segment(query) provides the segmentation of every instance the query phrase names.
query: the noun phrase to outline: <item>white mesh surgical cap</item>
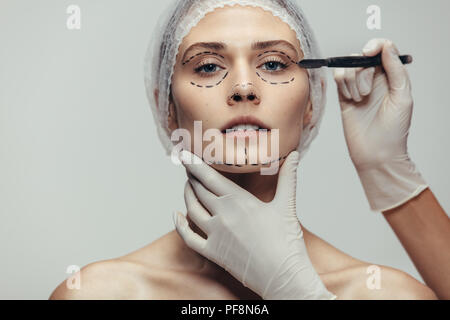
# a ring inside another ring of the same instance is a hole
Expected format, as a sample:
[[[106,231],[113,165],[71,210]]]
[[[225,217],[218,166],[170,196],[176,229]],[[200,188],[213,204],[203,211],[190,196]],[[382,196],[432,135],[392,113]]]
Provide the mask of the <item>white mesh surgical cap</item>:
[[[166,12],[158,20],[155,31],[152,35],[145,59],[144,68],[144,78],[147,95],[153,114],[159,137],[169,156],[175,143],[171,141],[168,124],[170,85],[179,46],[183,39],[196,24],[208,13],[219,7],[238,4],[244,6],[250,6],[259,7],[271,13],[286,23],[296,32],[297,38],[300,42],[305,59],[322,58],[314,35],[302,11],[293,0],[176,0],[166,8]],[[310,124],[304,128],[297,148],[302,158],[308,149],[311,142],[317,135],[326,101],[326,89],[327,85],[325,67],[316,69],[307,69],[309,75],[310,91],[313,112]],[[158,96],[153,94],[157,88]]]

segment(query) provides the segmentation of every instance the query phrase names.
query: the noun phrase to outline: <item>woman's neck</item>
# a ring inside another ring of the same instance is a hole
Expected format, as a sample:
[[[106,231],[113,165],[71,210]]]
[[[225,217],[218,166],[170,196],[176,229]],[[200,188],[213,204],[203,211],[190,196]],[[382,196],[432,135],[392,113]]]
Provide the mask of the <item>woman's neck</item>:
[[[275,175],[263,175],[259,172],[247,173],[237,173],[221,172],[221,174],[255,196],[255,197],[264,202],[269,202],[273,200],[275,193],[277,185],[278,173]]]
[[[221,172],[221,174],[241,187],[254,195],[255,197],[264,202],[268,202],[272,201],[275,195],[277,185],[278,173],[275,175],[261,175],[260,172],[249,173],[241,174],[243,173],[236,174],[238,173]],[[217,272],[219,268],[201,255],[187,247],[183,240],[177,235],[177,238],[179,246],[183,247],[183,255],[186,260],[193,268],[198,270],[199,266],[203,273],[213,273]],[[205,233],[190,219],[189,215],[187,215],[187,220],[191,229],[196,233],[206,239],[207,237]]]

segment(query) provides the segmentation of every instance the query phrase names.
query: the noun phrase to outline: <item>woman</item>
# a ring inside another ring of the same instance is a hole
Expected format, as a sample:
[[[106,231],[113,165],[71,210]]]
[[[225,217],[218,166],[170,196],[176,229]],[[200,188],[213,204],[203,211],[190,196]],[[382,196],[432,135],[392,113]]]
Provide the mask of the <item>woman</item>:
[[[270,137],[279,128],[279,145],[258,145],[259,151],[278,147],[282,174],[287,162],[290,169],[294,168],[317,133],[325,100],[324,95],[326,84],[322,69],[305,70],[291,64],[305,57],[318,56],[317,46],[305,19],[289,1],[235,1],[242,5],[224,5],[226,1],[196,1],[180,1],[175,8],[156,47],[158,51],[148,87],[155,98],[155,119],[161,138],[169,153],[174,143],[169,139],[175,130],[183,128],[194,136],[194,120],[202,120],[202,132],[215,128],[222,131],[234,127],[229,121],[241,116],[251,116],[258,119],[259,126],[270,130]],[[173,230],[145,247],[118,258],[89,264],[80,271],[82,286],[80,290],[68,290],[63,282],[52,294],[51,299],[260,299],[261,295],[251,290],[229,273],[188,246],[177,231]],[[367,269],[371,264],[351,257],[319,238],[302,226],[302,236],[311,263],[321,282],[314,282],[318,286],[323,285],[326,290],[339,299],[434,299],[435,295],[430,289],[402,271],[381,266],[382,288],[374,290],[368,283]],[[227,146],[223,150],[223,159],[209,165],[235,184],[264,203],[269,203],[276,197],[280,175],[261,175],[259,170],[266,165],[258,157],[255,163],[238,164],[224,160],[227,154],[243,147]],[[188,203],[196,196],[190,184],[186,184],[185,198]],[[205,233],[188,219],[192,231],[206,239]],[[288,193],[295,196],[295,185],[290,174]],[[173,56],[171,47],[179,35],[181,43]],[[193,143],[183,143],[184,147],[194,151]],[[255,120],[248,117],[239,119],[241,123]],[[288,77],[279,71],[288,70]],[[250,150],[250,145],[245,145],[245,151]],[[203,149],[209,144],[203,141]],[[195,175],[191,167],[189,175]],[[202,44],[192,48],[192,44]],[[291,155],[297,153],[296,160]]]

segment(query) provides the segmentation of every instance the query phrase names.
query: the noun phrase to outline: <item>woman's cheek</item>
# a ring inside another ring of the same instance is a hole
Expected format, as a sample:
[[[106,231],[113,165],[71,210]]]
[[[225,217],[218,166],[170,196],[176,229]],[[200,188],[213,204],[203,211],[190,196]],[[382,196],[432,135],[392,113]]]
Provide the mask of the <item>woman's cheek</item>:
[[[279,130],[280,153],[287,152],[297,147],[300,139],[303,127],[303,118],[305,110],[309,100],[309,86],[308,79],[306,78],[294,85],[284,88],[282,93],[273,94],[272,97],[277,97],[270,103],[278,107],[274,108],[273,109],[270,116],[274,124]]]
[[[193,123],[194,119],[199,119],[199,115],[201,103],[203,103],[202,98],[197,95],[193,91],[194,88],[178,73],[174,73],[172,85],[172,91],[175,104],[177,110],[177,114],[180,127],[190,130],[193,128]]]
[[[213,92],[215,90],[201,90],[192,86],[189,82],[183,81],[185,82],[177,80],[174,81],[173,90],[174,99],[176,107],[179,127],[187,129],[190,133],[191,137],[191,150],[194,149],[193,143],[196,136],[203,137],[204,131],[209,128],[218,128],[221,124],[221,119],[217,117],[220,108],[223,108],[223,101],[220,105],[218,99],[221,93]],[[195,133],[195,121],[201,121],[201,126],[197,125],[197,130],[201,127],[201,131]],[[204,142],[204,144],[208,144],[211,142]]]

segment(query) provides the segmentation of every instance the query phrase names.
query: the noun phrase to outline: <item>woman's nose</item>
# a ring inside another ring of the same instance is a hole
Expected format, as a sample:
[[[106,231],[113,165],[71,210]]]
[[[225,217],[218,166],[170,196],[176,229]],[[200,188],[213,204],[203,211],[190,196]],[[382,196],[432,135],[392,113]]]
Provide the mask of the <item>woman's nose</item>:
[[[252,83],[246,83],[242,84],[238,84],[232,87],[232,93],[229,95],[227,103],[231,106],[244,102],[244,103],[249,102],[255,105],[260,105],[260,96],[258,90],[254,87]]]

